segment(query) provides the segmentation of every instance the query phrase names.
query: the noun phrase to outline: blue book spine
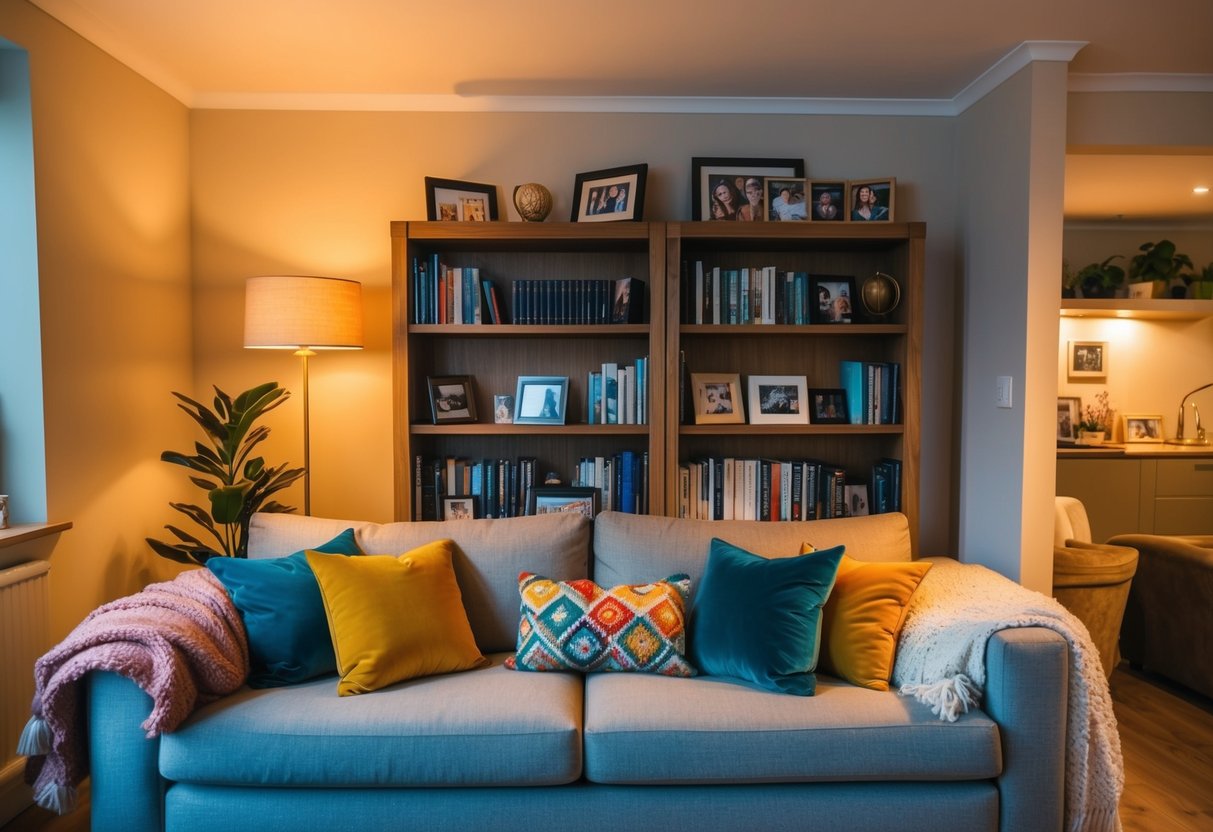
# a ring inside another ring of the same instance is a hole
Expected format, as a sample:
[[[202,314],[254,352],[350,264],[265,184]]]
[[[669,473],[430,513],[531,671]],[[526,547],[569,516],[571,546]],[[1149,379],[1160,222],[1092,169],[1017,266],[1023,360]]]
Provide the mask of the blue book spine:
[[[848,423],[853,424],[863,424],[865,393],[865,383],[863,362],[845,360],[840,362],[840,387],[846,391],[847,399]]]

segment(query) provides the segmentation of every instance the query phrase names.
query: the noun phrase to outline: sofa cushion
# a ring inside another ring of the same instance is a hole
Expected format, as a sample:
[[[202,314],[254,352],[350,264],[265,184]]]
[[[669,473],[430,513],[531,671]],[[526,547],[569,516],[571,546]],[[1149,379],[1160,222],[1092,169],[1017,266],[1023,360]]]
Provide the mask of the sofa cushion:
[[[704,674],[730,676],[746,680],[767,689],[804,696],[813,696],[821,632],[821,608],[832,589],[843,547],[791,557],[770,559],[716,538],[711,543],[703,579],[691,617],[690,648],[692,661]]]
[[[396,555],[439,538],[455,541],[454,568],[472,629],[481,652],[511,651],[515,648],[518,620],[517,574],[527,569],[560,580],[587,578],[591,522],[583,516],[563,513],[505,519],[489,519],[478,521],[407,522],[383,524],[337,520],[272,513],[256,513],[250,521],[250,557],[278,557],[304,548],[334,535],[347,527],[354,527],[358,543],[365,553]]]
[[[652,672],[677,676],[692,676],[696,671],[686,662],[686,606],[690,591],[690,579],[683,574],[644,584],[616,586],[604,589],[588,579],[564,582],[525,572],[518,577],[521,609],[516,657],[507,661],[507,666],[519,670],[627,671]]]
[[[592,578],[601,585],[639,583],[658,575],[685,573],[691,577],[693,594],[698,592],[711,539],[719,538],[771,558],[798,555],[803,541],[810,541],[820,548],[844,544],[848,555],[862,561],[911,561],[911,548],[908,524],[904,515],[895,513],[802,522],[705,521],[603,511],[594,521]],[[538,567],[527,567],[542,573]]]
[[[915,699],[858,687],[821,675],[814,697],[789,696],[762,690],[724,678],[703,676],[686,679],[637,674],[597,674],[586,677],[585,776],[593,782],[621,784],[765,783],[786,782],[899,780],[911,781],[985,779],[999,775],[1003,766],[998,725],[975,708],[954,723],[944,722]]]
[[[209,558],[206,566],[225,586],[245,625],[250,652],[250,673],[248,684],[252,687],[273,687],[295,683],[335,671],[336,663],[322,599],[313,573],[306,560],[305,550],[285,557],[255,560],[220,557]],[[323,535],[304,546],[323,553],[351,555],[361,554],[352,528],[347,528],[325,543],[313,546]]]
[[[369,696],[338,697],[331,679],[317,679],[297,686],[265,690],[245,689],[199,709],[175,731],[160,737],[160,773],[171,781],[240,786],[317,786],[342,787],[423,786],[513,786],[554,785],[576,781],[581,773],[582,677],[574,674],[509,672],[501,666],[506,654],[495,654],[490,665],[463,673],[421,678],[393,685]]]
[[[310,551],[306,554],[321,589],[340,676],[336,690],[342,696],[371,692],[405,679],[471,669],[485,662],[473,639],[452,566],[453,541],[439,540],[414,549],[395,558],[388,556],[343,557]]]

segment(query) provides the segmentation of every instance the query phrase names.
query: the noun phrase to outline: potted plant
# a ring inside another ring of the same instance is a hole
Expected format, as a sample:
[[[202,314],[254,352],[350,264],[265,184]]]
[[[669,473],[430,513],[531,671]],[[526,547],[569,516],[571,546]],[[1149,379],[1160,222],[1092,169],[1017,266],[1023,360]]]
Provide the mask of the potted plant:
[[[1211,262],[1199,270],[1196,274],[1192,276],[1189,282],[1189,297],[1196,299],[1213,299],[1213,262]]]
[[[1130,262],[1128,277],[1131,284],[1151,283],[1151,289],[1148,295],[1134,294],[1130,296],[1147,296],[1157,298],[1168,297],[1169,287],[1180,283],[1182,277],[1181,273],[1184,268],[1193,269],[1192,261],[1188,255],[1177,252],[1175,244],[1171,241],[1164,239],[1156,243],[1146,242],[1139,247],[1140,254],[1134,256]]]
[[[1068,275],[1068,269],[1062,270],[1071,289],[1077,287],[1085,298],[1113,298],[1117,289],[1123,284],[1125,276],[1124,269],[1110,263],[1116,259],[1123,259],[1121,255],[1112,255],[1100,263],[1090,263],[1072,275]]]
[[[234,400],[215,386],[214,410],[177,392],[171,394],[180,400],[178,406],[197,422],[211,442],[211,447],[196,441],[194,455],[164,450],[160,460],[190,468],[190,482],[207,492],[209,508],[183,503],[170,503],[171,507],[203,527],[218,544],[216,549],[172,524],[165,526],[179,541],[171,544],[147,537],[147,542],[158,555],[178,562],[202,564],[212,556],[247,557],[249,520],[255,512],[292,512],[296,509],[268,499],[303,476],[303,468],[288,469],[286,463],[267,468],[263,456],[250,456],[253,449],[270,435],[267,426],[253,426],[259,418],[287,400],[289,393],[273,381],[242,392]]]
[[[1088,404],[1083,410],[1078,424],[1079,434],[1078,444],[1095,445],[1102,444],[1111,433],[1112,411],[1108,403],[1109,395],[1106,390],[1096,395],[1096,404]]]

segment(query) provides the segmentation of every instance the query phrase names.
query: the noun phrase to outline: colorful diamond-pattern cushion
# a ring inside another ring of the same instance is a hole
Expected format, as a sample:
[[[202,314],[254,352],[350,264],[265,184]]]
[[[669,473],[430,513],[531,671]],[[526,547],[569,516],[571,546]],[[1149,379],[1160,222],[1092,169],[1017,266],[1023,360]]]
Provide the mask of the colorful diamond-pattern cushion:
[[[556,581],[525,571],[519,577],[521,612],[516,655],[506,660],[506,666],[514,670],[541,671],[557,670],[646,672],[685,677],[695,675],[695,670],[685,659],[686,611],[690,590],[690,578],[685,573],[643,585],[623,585],[604,589],[590,580]]]

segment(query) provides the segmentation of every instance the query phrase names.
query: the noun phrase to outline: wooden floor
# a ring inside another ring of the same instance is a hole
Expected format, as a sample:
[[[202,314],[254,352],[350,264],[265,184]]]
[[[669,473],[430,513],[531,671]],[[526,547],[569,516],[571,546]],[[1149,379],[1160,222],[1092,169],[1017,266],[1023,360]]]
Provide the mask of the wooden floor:
[[[1111,687],[1125,761],[1126,783],[1120,809],[1124,832],[1213,832],[1213,701],[1151,675],[1136,672],[1123,665],[1113,673]],[[61,818],[34,806],[3,827],[3,832],[88,832],[87,783],[81,794],[81,809]]]

